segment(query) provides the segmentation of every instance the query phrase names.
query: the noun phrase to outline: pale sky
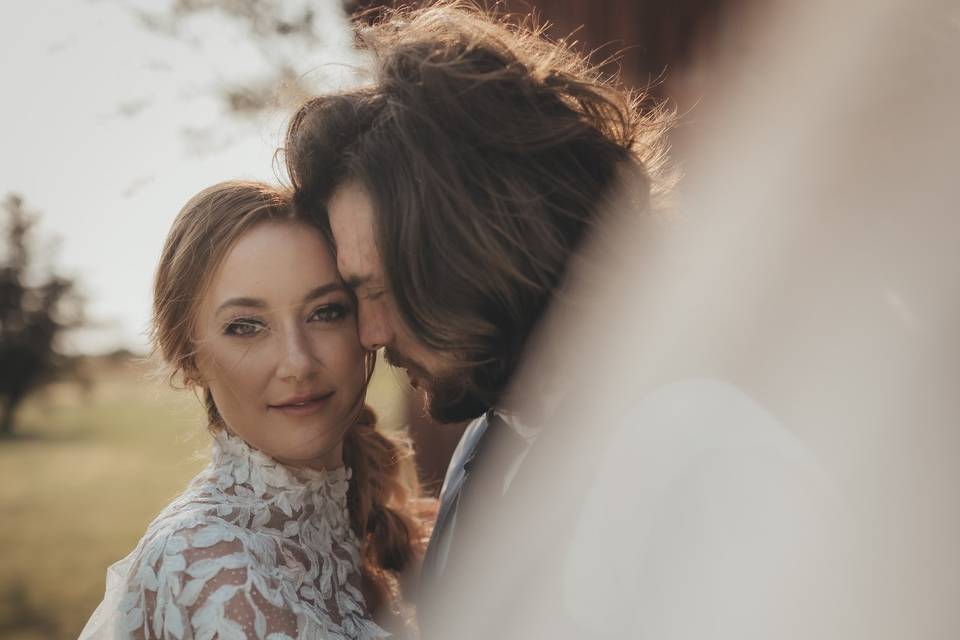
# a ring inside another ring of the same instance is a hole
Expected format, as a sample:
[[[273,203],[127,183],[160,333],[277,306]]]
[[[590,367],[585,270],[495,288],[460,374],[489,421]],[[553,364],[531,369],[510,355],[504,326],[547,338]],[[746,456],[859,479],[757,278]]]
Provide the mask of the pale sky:
[[[245,178],[275,181],[273,154],[281,140],[288,113],[277,110],[254,119],[231,115],[217,91],[268,75],[267,55],[290,60],[318,91],[355,83],[357,59],[339,0],[312,1],[323,42],[309,46],[289,38],[270,44],[267,54],[243,23],[215,12],[188,17],[177,35],[162,34],[144,27],[139,11],[162,12],[172,1],[34,1],[0,4],[0,74],[4,85],[0,134],[0,199],[13,192],[23,195],[29,208],[43,214],[36,234],[43,242],[56,235],[62,240],[55,262],[61,272],[76,277],[87,300],[87,313],[97,326],[69,338],[69,349],[98,353],[122,346],[145,351],[152,274],[168,227],[182,205],[199,190],[222,179]]]

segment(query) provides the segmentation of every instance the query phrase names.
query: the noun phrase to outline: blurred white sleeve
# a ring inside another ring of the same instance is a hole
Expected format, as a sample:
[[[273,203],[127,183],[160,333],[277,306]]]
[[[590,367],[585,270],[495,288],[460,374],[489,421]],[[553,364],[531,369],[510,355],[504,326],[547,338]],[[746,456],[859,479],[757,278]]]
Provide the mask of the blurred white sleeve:
[[[691,639],[850,638],[853,631],[855,587],[841,584],[849,575],[851,523],[826,474],[806,450],[776,419],[734,386],[715,380],[689,380],[665,386],[636,403],[612,434],[595,483],[591,488],[564,569],[564,606],[573,620],[599,637],[654,638],[658,640]]]

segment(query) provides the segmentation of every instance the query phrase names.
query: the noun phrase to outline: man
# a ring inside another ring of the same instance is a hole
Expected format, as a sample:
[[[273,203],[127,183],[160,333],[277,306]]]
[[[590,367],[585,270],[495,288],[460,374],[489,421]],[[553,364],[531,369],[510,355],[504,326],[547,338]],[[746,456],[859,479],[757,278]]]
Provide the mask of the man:
[[[369,347],[383,346],[428,391],[433,414],[450,418],[486,414],[469,429],[450,468],[426,570],[427,637],[846,638],[901,637],[912,629],[955,629],[953,545],[957,511],[942,490],[957,484],[944,452],[955,451],[955,359],[942,359],[956,305],[944,286],[955,285],[955,176],[949,171],[959,130],[949,127],[959,88],[950,64],[957,48],[941,6],[922,20],[915,3],[852,3],[842,9],[817,3],[775,3],[785,10],[756,44],[758,62],[749,69],[719,70],[734,99],[698,148],[711,170],[686,190],[696,224],[648,240],[627,267],[610,270],[601,300],[625,303],[589,308],[556,336],[588,345],[572,354],[601,368],[571,374],[590,411],[573,412],[548,379],[539,394],[547,419],[527,420],[529,398],[510,391],[521,374],[528,392],[531,338],[548,308],[567,304],[564,280],[584,238],[595,226],[617,165],[641,194],[658,185],[637,149],[633,115],[622,96],[586,76],[563,52],[448,9],[398,16],[367,39],[378,60],[377,85],[370,89],[314,101],[300,112],[291,129],[288,159],[301,204],[328,211],[343,273],[358,286],[361,330]],[[573,424],[588,435],[613,422],[630,425],[600,451],[584,435],[557,457],[556,426]],[[915,83],[890,84],[889,77],[936,79],[918,93]]]
[[[289,131],[285,157],[300,205],[326,214],[342,277],[357,294],[360,338],[366,349],[384,349],[389,362],[408,371],[412,384],[426,392],[428,413],[443,423],[477,418],[467,430],[450,465],[441,496],[439,516],[425,561],[424,581],[434,600],[445,594],[460,561],[488,542],[469,537],[478,528],[470,510],[497,509],[513,491],[541,424],[531,424],[550,414],[550,394],[545,392],[537,419],[519,410],[529,399],[510,398],[509,391],[531,338],[563,283],[571,260],[600,221],[607,202],[626,181],[635,211],[644,211],[667,182],[660,178],[665,120],[660,113],[643,115],[637,110],[638,96],[607,80],[564,45],[547,42],[537,31],[508,25],[457,3],[444,3],[429,9],[397,12],[360,36],[376,62],[374,86],[310,101],[296,114]]]

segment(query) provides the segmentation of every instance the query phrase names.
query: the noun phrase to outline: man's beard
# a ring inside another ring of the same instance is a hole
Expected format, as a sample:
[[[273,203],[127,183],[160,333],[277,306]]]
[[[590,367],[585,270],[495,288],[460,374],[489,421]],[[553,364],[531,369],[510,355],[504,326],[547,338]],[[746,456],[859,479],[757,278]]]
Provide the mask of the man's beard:
[[[409,374],[418,381],[418,385],[425,394],[425,407],[432,420],[443,423],[453,423],[466,421],[478,417],[490,408],[488,402],[482,398],[473,388],[465,374],[431,374],[422,366],[387,347],[385,354],[387,362],[395,367],[406,369]]]

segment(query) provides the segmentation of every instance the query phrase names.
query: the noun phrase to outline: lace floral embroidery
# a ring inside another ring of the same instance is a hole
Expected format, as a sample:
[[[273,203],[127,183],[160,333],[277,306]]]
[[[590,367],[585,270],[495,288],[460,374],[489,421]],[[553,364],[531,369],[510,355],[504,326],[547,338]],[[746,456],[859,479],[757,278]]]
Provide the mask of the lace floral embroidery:
[[[296,638],[380,638],[388,635],[368,618],[360,588],[359,544],[350,527],[346,503],[350,472],[347,468],[325,471],[293,469],[283,466],[225,431],[215,435],[213,462],[152,523],[132,556],[126,579],[126,592],[120,606],[121,637],[189,640],[236,639],[286,640]]]

